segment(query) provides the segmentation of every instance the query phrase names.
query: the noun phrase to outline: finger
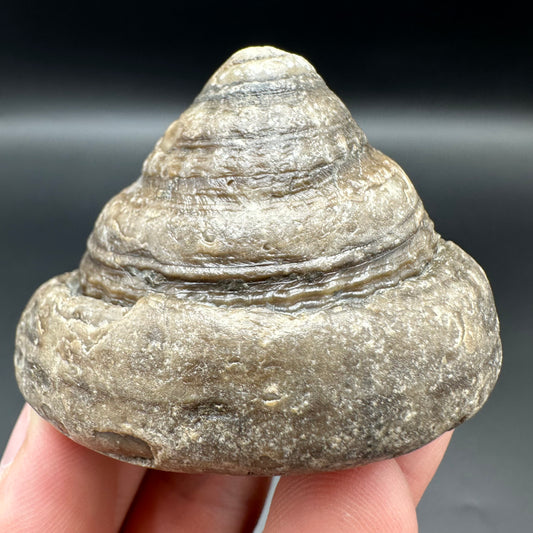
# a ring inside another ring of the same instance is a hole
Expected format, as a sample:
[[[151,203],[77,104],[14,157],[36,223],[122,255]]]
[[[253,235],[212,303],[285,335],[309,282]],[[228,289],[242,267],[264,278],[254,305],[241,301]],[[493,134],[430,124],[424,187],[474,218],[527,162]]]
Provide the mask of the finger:
[[[136,498],[123,528],[123,533],[167,533],[171,531],[175,533],[185,532],[190,533],[213,531],[218,533],[231,532],[252,532],[259,517],[269,488],[270,479],[262,477],[244,477],[202,474],[180,474],[150,471],[147,475]]]
[[[453,430],[445,433],[435,440],[421,448],[410,453],[396,458],[397,462],[405,475],[410,488],[414,503],[417,505],[421,498],[429,483],[433,477],[442,459],[447,448],[453,433]]]
[[[289,533],[298,532],[315,533],[327,531],[358,533],[377,532],[417,532],[417,524],[415,508],[405,476],[396,461],[391,459],[344,471],[298,476],[288,476],[280,480],[273,498],[264,533]]]
[[[118,531],[129,506],[142,479],[145,469],[120,462],[91,451],[71,441],[42,419],[30,407],[25,407],[29,420],[25,437],[12,462],[2,474],[0,481],[0,530],[12,533],[32,532],[52,533],[109,533]]]

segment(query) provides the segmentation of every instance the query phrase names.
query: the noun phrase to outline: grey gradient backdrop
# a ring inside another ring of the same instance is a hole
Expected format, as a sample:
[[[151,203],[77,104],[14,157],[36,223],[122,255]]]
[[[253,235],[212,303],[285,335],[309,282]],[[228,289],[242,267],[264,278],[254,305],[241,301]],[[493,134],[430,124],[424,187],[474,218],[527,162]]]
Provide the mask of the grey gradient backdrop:
[[[533,104],[529,58],[532,48],[519,14],[482,20],[453,7],[423,15],[408,7],[390,13],[378,35],[358,28],[357,7],[337,9],[330,19],[353,34],[315,33],[310,29],[295,31],[298,12],[285,11],[285,19],[257,9],[248,23],[231,12],[227,24],[197,24],[185,31],[182,21],[197,14],[189,5],[164,24],[168,32],[175,21],[175,33],[160,39],[155,32],[143,33],[142,13],[120,21],[120,9],[107,13],[63,12],[55,18],[37,9],[29,14],[14,6],[0,24],[0,254],[0,447],[4,446],[23,401],[13,375],[12,357],[15,327],[21,311],[34,290],[53,275],[76,268],[96,216],[106,201],[138,176],[143,159],[169,123],[187,106],[210,74],[229,54],[244,45],[270,43],[306,55],[345,101],[372,143],[401,164],[415,185],[438,231],[467,250],[484,268],[492,284],[501,323],[504,358],[503,372],[491,398],[478,415],[457,430],[443,464],[418,508],[421,532],[519,533],[532,531],[533,513],[532,406],[533,287],[531,281],[533,212]],[[378,14],[366,9],[363,13],[367,18]],[[326,16],[321,29],[331,22]],[[73,22],[68,32],[65,21]]]

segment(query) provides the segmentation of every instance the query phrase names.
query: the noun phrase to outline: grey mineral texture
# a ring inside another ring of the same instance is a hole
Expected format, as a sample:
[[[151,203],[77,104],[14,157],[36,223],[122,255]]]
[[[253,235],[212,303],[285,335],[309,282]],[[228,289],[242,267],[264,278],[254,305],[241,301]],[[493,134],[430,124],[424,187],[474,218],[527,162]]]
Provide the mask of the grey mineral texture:
[[[410,452],[468,419],[483,405],[496,381],[501,363],[499,324],[489,284],[480,266],[454,243],[439,238],[409,178],[395,162],[371,146],[347,109],[305,59],[270,47],[255,47],[238,51],[214,74],[189,108],[169,127],[145,162],[141,177],[108,202],[96,222],[79,269],[52,279],[39,288],[24,311],[17,330],[15,364],[20,390],[35,410],[73,440],[97,451],[128,462],[170,471],[268,475],[340,469]]]

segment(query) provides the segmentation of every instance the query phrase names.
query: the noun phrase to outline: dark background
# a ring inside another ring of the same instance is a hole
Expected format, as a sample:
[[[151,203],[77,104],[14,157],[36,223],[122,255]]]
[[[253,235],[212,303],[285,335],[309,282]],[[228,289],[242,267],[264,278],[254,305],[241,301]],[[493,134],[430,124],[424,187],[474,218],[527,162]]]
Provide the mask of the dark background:
[[[445,460],[419,507],[421,532],[530,532],[533,518],[532,393],[533,288],[531,282],[533,209],[533,70],[531,64],[533,44],[527,13],[509,2],[494,8],[450,2],[430,9],[420,2],[366,4],[335,2],[313,5],[284,1],[237,3],[116,3],[67,4],[20,2],[3,4],[0,19],[0,310],[0,449],[5,444],[22,402],[12,372],[13,333],[24,305],[38,285],[54,275],[76,267],[97,214],[108,199],[138,176],[143,159],[169,123],[187,106],[209,76],[231,53],[247,45],[270,44],[305,56],[346,103],[374,145],[397,160],[410,176],[439,232],[462,246],[483,266],[492,284],[500,317],[505,363],[494,393],[480,413],[457,430]]]

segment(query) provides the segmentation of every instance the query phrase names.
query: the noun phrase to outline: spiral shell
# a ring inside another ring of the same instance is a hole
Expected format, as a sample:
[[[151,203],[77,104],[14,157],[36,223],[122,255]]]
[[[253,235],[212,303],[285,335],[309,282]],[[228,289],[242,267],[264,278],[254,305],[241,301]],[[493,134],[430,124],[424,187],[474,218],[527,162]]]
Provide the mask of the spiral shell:
[[[19,387],[31,405],[69,437],[95,450],[123,460],[167,471],[275,474],[344,468],[404,453],[424,444],[470,417],[483,405],[496,381],[501,362],[498,320],[490,288],[482,269],[464,251],[438,236],[410,180],[395,162],[371,146],[349,112],[304,58],[269,47],[253,47],[236,52],[211,78],[189,108],[166,131],[144,163],[141,178],[108,202],[97,220],[78,270],[56,277],[40,287],[25,309],[17,331],[15,362]]]

